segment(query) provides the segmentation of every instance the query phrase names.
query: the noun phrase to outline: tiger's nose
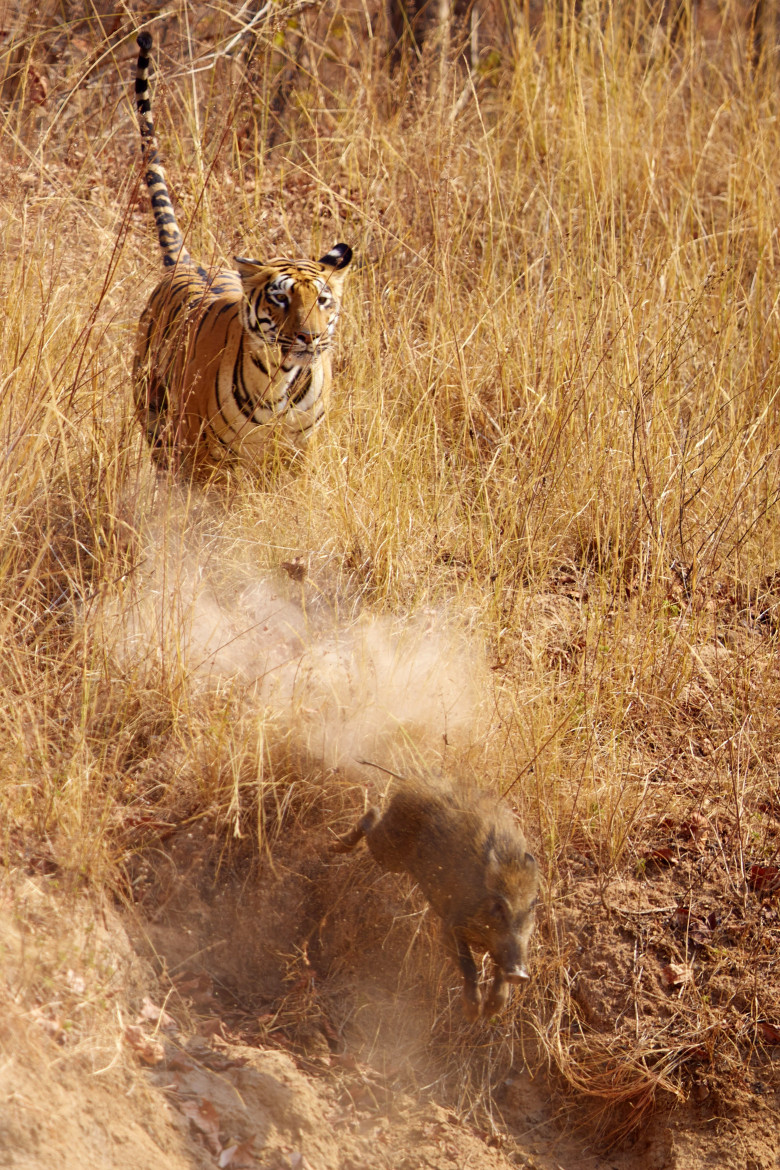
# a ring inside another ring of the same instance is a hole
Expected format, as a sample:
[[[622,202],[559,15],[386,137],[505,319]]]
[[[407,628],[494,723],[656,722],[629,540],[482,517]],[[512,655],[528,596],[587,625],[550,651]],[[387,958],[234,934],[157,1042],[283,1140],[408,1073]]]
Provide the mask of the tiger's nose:
[[[297,335],[297,339],[300,343],[308,345],[315,341],[318,335],[310,332],[299,332]]]

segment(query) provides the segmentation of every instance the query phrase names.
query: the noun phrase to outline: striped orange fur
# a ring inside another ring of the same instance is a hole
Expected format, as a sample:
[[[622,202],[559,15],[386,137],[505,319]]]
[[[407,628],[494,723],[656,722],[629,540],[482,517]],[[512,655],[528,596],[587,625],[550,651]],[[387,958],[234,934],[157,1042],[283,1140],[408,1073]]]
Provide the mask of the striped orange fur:
[[[154,131],[148,81],[152,37],[145,31],[138,36],[139,53],[135,89],[147,184],[166,273],[151,296],[140,320],[134,363],[135,405],[153,449],[177,447],[216,461],[230,452],[251,459],[263,453],[273,437],[294,451],[303,449],[324,417],[331,384],[331,349],[352,249],[340,242],[319,260],[279,258],[258,260],[235,256],[236,269],[207,271],[195,263],[186,248],[170,198]]]

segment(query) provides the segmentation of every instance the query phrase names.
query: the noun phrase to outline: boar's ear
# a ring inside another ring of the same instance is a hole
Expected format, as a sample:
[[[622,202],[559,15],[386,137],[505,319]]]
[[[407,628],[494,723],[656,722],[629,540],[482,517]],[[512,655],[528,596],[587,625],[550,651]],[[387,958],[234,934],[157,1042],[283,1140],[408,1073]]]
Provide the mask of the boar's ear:
[[[499,884],[499,880],[501,875],[501,866],[494,848],[491,846],[485,858],[485,884],[487,889],[491,891],[495,890]]]
[[[536,862],[534,857],[531,853],[527,852],[525,853],[524,862],[525,866],[530,869],[536,869]]]

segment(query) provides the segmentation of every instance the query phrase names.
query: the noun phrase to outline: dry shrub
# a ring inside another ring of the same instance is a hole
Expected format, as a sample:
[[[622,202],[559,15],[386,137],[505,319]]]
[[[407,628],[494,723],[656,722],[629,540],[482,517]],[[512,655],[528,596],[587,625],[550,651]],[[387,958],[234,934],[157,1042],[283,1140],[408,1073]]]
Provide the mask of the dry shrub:
[[[291,24],[258,27],[241,52],[225,55],[235,29],[202,5],[153,21],[160,74],[154,103],[172,188],[191,249],[206,261],[241,253],[313,253],[343,237],[365,261],[346,298],[332,410],[317,449],[303,466],[268,481],[232,468],[211,485],[153,467],[130,414],[129,359],[135,322],[158,268],[128,95],[134,55],[129,16],[104,24],[71,5],[67,22],[14,33],[3,53],[2,217],[0,554],[1,816],[5,856],[125,889],[128,860],[189,820],[208,819],[222,881],[248,839],[274,862],[346,823],[369,780],[351,764],[357,754],[462,771],[507,794],[533,840],[549,881],[533,992],[495,1034],[463,1030],[451,1010],[447,968],[411,894],[360,861],[340,879],[313,859],[309,882],[352,885],[318,960],[342,998],[342,1027],[379,1060],[399,993],[419,1028],[431,1028],[418,1078],[465,1108],[500,1116],[494,1088],[508,1068],[549,1066],[572,1091],[643,1114],[661,1092],[685,1092],[684,1053],[699,1050],[709,1026],[705,990],[692,996],[672,1041],[633,1029],[625,1020],[580,1031],[561,974],[573,958],[556,936],[559,908],[576,889],[591,891],[576,911],[586,932],[617,889],[652,903],[656,893],[753,930],[749,946],[734,933],[696,943],[702,988],[728,953],[740,1044],[761,1060],[738,988],[759,983],[764,1014],[771,1017],[776,906],[745,884],[753,865],[774,866],[779,842],[776,649],[780,419],[776,401],[777,90],[773,68],[750,72],[740,25],[703,23],[678,36],[637,9],[540,26],[496,24],[501,60],[467,79],[460,65],[406,92],[389,76],[360,5],[290,6]],[[664,922],[653,934],[610,935],[618,965],[635,945],[654,962],[678,960]],[[364,996],[367,905],[379,915],[369,954],[394,937],[373,1006]],[[730,1066],[710,1051],[711,1076]]]

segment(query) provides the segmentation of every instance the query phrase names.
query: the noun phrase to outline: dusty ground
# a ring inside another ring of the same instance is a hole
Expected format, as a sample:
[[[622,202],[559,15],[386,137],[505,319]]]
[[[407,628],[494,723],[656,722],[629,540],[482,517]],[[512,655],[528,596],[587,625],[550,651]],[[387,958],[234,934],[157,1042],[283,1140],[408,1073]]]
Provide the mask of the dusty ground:
[[[112,660],[106,690],[86,716],[88,749],[69,773],[80,699],[61,700],[59,681],[92,591],[92,548],[69,626],[59,585],[88,545],[68,528],[72,499],[46,499],[43,554],[27,536],[25,497],[11,526],[34,550],[23,564],[18,644],[35,660],[29,689],[2,676],[9,711],[24,700],[18,755],[3,756],[3,789],[36,787],[31,812],[0,827],[0,1165],[26,1168],[271,1167],[277,1170],[521,1166],[543,1170],[772,1170],[780,1165],[780,871],[780,814],[776,678],[777,577],[746,591],[723,566],[695,593],[683,567],[670,568],[656,649],[620,656],[635,635],[637,586],[630,579],[594,639],[599,584],[594,558],[557,565],[540,587],[510,581],[512,623],[485,651],[500,717],[507,694],[532,707],[544,679],[562,746],[540,717],[535,756],[512,723],[523,778],[553,741],[542,798],[502,773],[547,872],[533,952],[534,978],[500,1019],[469,1025],[461,1017],[459,979],[443,955],[435,923],[409,882],[379,872],[363,850],[342,858],[330,852],[332,836],[352,824],[370,778],[339,772],[326,756],[278,771],[277,788],[291,804],[257,809],[251,738],[220,691],[210,708],[195,683],[172,720],[152,686],[123,708],[126,659]],[[78,301],[89,270],[108,286],[102,310],[109,318],[94,381],[126,405],[128,338],[156,272],[146,200],[137,190],[135,130],[125,104],[131,45],[101,92],[79,88],[105,58],[80,23],[75,38],[35,43],[1,184],[11,255],[40,247],[45,273],[51,237],[64,250],[53,286]],[[289,527],[278,536],[276,506],[257,499],[258,524],[250,550],[258,595],[273,582],[276,658],[300,654],[298,631],[339,607],[357,610],[380,590],[382,539],[372,548],[358,506],[351,540],[306,517],[293,487],[278,508]],[[359,191],[291,169],[282,203],[273,169],[250,171],[258,111],[249,99],[238,108],[236,136],[247,170],[238,182],[223,160],[214,171],[205,211],[179,171],[182,194],[220,230],[219,249],[244,246],[235,218],[250,197],[254,226],[271,238],[307,240],[316,216],[345,238],[357,232]],[[436,537],[424,554],[453,596],[467,578],[491,576],[465,538]],[[381,175],[365,203],[364,251],[384,274],[379,221],[391,207]],[[47,816],[77,774],[95,783],[80,796],[97,820]],[[591,782],[613,734],[635,745],[603,788]],[[354,281],[347,331],[379,301],[368,275]],[[590,731],[576,704],[558,718],[581,678],[596,712]],[[235,768],[239,810],[234,831],[221,763]],[[134,425],[120,407],[133,475],[139,466]],[[240,634],[230,625],[222,659],[240,658]],[[278,587],[297,568],[308,574],[306,589]],[[249,579],[236,575],[229,602],[245,597]],[[88,428],[79,415],[69,440],[75,450]],[[117,270],[109,262],[115,236],[126,250]],[[630,679],[611,675],[615,657],[635,671]],[[380,353],[389,370],[398,344],[394,335]],[[403,706],[403,731],[412,737],[414,716]],[[108,433],[120,429],[115,417],[98,415]],[[674,694],[674,719],[657,697]],[[751,703],[760,689],[763,707],[754,719]],[[214,565],[196,563],[208,585]]]
[[[565,941],[572,992],[588,1025],[608,1036],[626,1014],[650,1025],[656,1047],[675,1026],[685,988],[675,982],[688,963],[705,982],[713,1007],[712,1046],[728,1053],[728,1077],[705,1049],[689,1053],[686,1103],[661,1096],[651,1120],[614,1145],[615,1121],[630,1127],[630,1108],[611,1116],[608,1143],[591,1111],[515,1049],[509,1062],[501,1044],[507,1024],[461,1022],[456,981],[425,929],[407,926],[423,905],[402,882],[370,873],[369,859],[332,860],[322,838],[275,851],[273,864],[234,863],[230,877],[217,878],[212,835],[202,826],[174,834],[135,863],[136,906],[120,909],[75,890],[64,891],[39,857],[23,869],[6,869],[2,883],[2,1072],[0,1076],[0,1147],[4,1165],[38,1170],[45,1166],[158,1167],[261,1167],[348,1170],[369,1165],[392,1168],[525,1166],[542,1170],[735,1167],[777,1167],[777,1086],[766,1060],[780,1036],[765,1033],[763,1051],[747,1061],[738,1041],[766,1011],[734,991],[728,946],[748,934],[768,951],[776,945],[774,907],[698,899],[684,922],[678,908],[690,851],[682,846],[679,866],[660,861],[646,880],[601,890],[583,858],[584,879],[554,899],[556,928]],[[455,1107],[452,1074],[441,1076],[444,1053],[450,1051],[456,1033],[466,1062],[497,1052],[491,1122]],[[400,973],[408,947],[421,948],[412,969],[433,968],[439,988],[405,987]],[[356,915],[364,925],[364,948],[345,966],[338,959]],[[357,865],[369,894],[347,870]]]

